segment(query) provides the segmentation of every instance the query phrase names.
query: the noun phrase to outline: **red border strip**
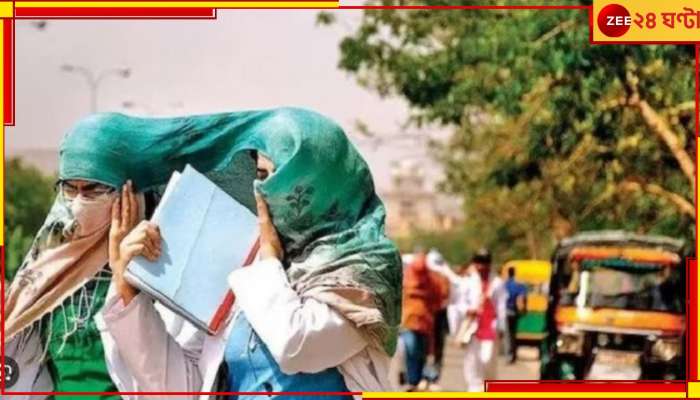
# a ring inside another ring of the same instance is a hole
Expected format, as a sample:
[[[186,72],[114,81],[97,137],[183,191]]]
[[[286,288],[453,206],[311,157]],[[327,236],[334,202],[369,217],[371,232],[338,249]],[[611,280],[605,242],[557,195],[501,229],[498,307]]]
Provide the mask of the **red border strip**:
[[[687,317],[687,328],[686,337],[687,381],[697,381],[698,377],[697,364],[697,340],[698,336],[697,327],[698,316],[697,301],[691,297],[691,293],[697,293],[698,285],[698,281],[697,260],[688,258],[687,261],[687,290],[686,297],[687,305],[686,309]]]
[[[696,136],[700,136],[700,44],[696,44],[695,47],[695,103],[695,124]],[[697,164],[696,166],[696,176],[697,174]]]
[[[118,18],[135,18],[166,19],[170,18],[177,19],[212,19],[216,18],[216,10],[212,8],[170,8],[166,7],[162,8],[129,7],[117,8],[84,7],[86,8],[19,8],[15,9],[15,15],[17,19],[26,18],[43,18],[47,19],[62,18],[94,18],[98,19],[107,18],[111,19]]]
[[[2,318],[0,330],[0,340],[2,341],[0,344],[0,393],[5,393],[5,345],[5,332],[4,303],[5,295],[4,297],[5,289],[5,247],[0,245],[0,255],[2,258],[0,261],[0,271],[2,274],[2,280],[0,280],[0,285],[3,294],[2,299],[2,303],[0,309],[2,313]],[[3,167],[3,184],[4,182],[5,169]],[[3,199],[3,213],[5,210],[5,202]],[[5,159],[4,150],[3,152],[3,164]],[[3,143],[4,141],[4,134],[3,136]]]
[[[3,121],[4,125],[14,125],[15,121],[15,110],[14,106],[15,88],[15,32],[15,24],[14,19],[3,19],[3,63],[6,67],[3,71],[4,90],[3,91],[3,110],[4,114]]]
[[[179,396],[199,395],[218,396],[243,395],[252,395],[257,396],[261,395],[274,396],[280,395],[293,396],[317,396],[322,397],[327,396],[350,395],[362,395],[362,392],[174,392],[85,392],[21,392],[7,391],[1,393],[9,395],[50,396],[78,396],[101,395],[116,395],[120,396],[129,395],[156,395]]]

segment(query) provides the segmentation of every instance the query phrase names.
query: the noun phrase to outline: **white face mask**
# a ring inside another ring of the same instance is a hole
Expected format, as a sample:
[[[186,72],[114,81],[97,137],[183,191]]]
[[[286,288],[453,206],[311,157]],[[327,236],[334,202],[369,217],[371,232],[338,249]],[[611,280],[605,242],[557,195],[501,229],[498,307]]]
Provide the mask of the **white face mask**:
[[[82,195],[78,195],[77,197],[66,202],[73,216],[76,225],[74,232],[75,238],[79,238],[91,235],[107,225],[111,223],[111,209],[115,196],[101,196],[100,198],[92,200],[85,199]]]

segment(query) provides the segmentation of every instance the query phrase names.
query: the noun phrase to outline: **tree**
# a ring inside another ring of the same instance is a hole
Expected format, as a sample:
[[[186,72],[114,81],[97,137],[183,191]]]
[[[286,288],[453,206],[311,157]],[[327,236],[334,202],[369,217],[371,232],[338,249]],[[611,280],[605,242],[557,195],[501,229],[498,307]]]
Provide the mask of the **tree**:
[[[11,280],[29,248],[35,234],[41,226],[47,214],[55,196],[53,188],[54,179],[43,175],[38,169],[24,164],[21,159],[15,158],[10,160],[5,164],[7,181],[5,188],[5,235],[7,239],[6,256],[6,279]]]
[[[402,96],[412,108],[411,123],[421,126],[429,122],[454,127],[454,136],[445,144],[437,148],[435,154],[447,174],[441,188],[464,198],[467,215],[467,230],[478,230],[496,246],[504,239],[525,250],[520,256],[545,257],[555,241],[578,230],[621,228],[644,233],[659,233],[694,240],[695,153],[693,128],[694,92],[694,49],[690,46],[646,46],[590,45],[588,41],[588,13],[584,10],[425,10],[367,9],[358,28],[340,42],[341,58],[339,67],[355,75],[359,83],[385,96]],[[402,4],[400,0],[370,1],[388,6]],[[430,5],[454,5],[454,1],[431,1]],[[334,19],[324,15],[318,23],[332,24]],[[508,5],[527,4],[523,1],[508,1]]]

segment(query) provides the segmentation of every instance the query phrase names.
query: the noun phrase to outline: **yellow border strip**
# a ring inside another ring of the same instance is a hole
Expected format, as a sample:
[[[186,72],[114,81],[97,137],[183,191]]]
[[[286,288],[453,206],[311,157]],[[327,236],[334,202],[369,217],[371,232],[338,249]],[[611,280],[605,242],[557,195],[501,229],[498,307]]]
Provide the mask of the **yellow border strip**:
[[[10,1],[0,1],[0,18],[12,18],[14,15],[14,10],[13,3]]]
[[[321,1],[317,2],[307,1],[196,1],[168,2],[140,1],[126,1],[122,2],[106,1],[63,1],[59,2],[49,1],[18,1],[14,3],[16,8],[336,8],[340,5],[338,1]]]
[[[691,398],[699,398],[700,396],[700,382],[688,382],[687,386],[688,390],[688,397]]]

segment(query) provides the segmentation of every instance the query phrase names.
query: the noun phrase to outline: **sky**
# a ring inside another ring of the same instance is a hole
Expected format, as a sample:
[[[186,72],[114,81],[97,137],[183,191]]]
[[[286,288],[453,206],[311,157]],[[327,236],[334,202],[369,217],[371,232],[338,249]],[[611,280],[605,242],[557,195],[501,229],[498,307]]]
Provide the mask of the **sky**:
[[[219,10],[217,20],[166,21],[162,20],[140,21],[105,20],[101,21],[51,20],[43,30],[36,29],[29,21],[16,21],[16,126],[6,130],[6,151],[9,156],[30,149],[56,149],[63,135],[78,120],[90,112],[90,92],[84,77],[61,70],[61,65],[68,64],[83,66],[95,72],[127,67],[133,72],[128,79],[110,75],[101,82],[98,92],[98,110],[127,112],[144,115],[177,115],[287,106],[311,108],[334,119],[354,138],[355,121],[359,119],[379,134],[396,135],[409,114],[408,105],[400,98],[383,99],[373,92],[358,85],[354,77],[338,69],[339,42],[361,19],[361,11],[351,10],[337,11],[340,23],[330,27],[320,27],[315,24],[316,10]],[[385,189],[389,186],[391,165],[398,160],[415,159],[426,165],[425,149],[399,144],[376,146],[356,140],[362,154],[367,158],[378,186]],[[437,166],[428,167],[428,176],[437,176]],[[126,102],[134,105],[128,110],[122,105]]]

